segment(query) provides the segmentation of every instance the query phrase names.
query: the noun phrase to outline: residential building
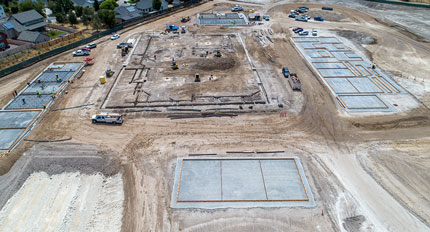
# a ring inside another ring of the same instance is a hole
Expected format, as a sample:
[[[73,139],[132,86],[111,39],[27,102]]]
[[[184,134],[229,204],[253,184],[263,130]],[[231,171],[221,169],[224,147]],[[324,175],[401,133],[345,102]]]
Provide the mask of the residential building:
[[[0,5],[0,20],[6,18],[7,17],[5,13],[4,9],[2,5]]]
[[[152,6],[152,0],[140,0],[136,5],[137,9],[141,10],[144,13],[149,13],[153,11],[155,11],[154,10]],[[164,10],[168,8],[168,4],[167,1],[162,0],[162,4],[160,10]]]
[[[2,32],[6,34],[8,38],[12,39],[16,39],[21,32],[25,30],[25,27],[21,26],[19,23],[14,20],[10,21],[6,21],[0,22],[0,32]]]
[[[7,41],[7,37],[5,33],[0,32],[0,51],[3,51],[7,49],[8,48],[9,48],[8,42]]]
[[[80,6],[86,8],[93,8],[94,2],[94,0],[72,0],[72,2],[73,2],[75,6]],[[98,0],[100,4],[103,0]]]
[[[24,31],[18,36],[18,40],[24,41],[32,43],[40,43],[45,42],[50,40],[49,36],[45,35],[40,32],[28,31]]]
[[[143,14],[144,13],[135,6],[121,6],[116,8],[115,7],[115,11],[117,23],[119,23],[130,20],[138,18],[142,16]]]
[[[44,17],[35,10],[28,10],[30,11],[20,12],[22,13],[13,14],[9,19],[9,20],[15,27],[18,26],[11,21],[15,21],[17,22],[21,25],[25,27],[25,30],[36,31],[43,31],[45,30],[46,22],[44,22]]]

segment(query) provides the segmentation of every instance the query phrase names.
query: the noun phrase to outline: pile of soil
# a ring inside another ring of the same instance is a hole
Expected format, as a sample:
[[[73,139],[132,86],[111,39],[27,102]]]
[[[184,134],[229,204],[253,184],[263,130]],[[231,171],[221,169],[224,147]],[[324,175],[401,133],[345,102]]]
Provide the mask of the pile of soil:
[[[223,57],[219,58],[207,59],[203,58],[199,60],[194,64],[190,66],[193,69],[208,71],[219,70],[226,70],[231,69],[236,66],[236,61],[233,59],[229,57]]]
[[[312,18],[317,17],[319,16],[324,18],[324,20],[328,21],[339,22],[347,18],[346,16],[340,13],[335,12],[331,11],[315,10],[311,9],[308,13],[304,13],[306,14],[312,17]]]
[[[356,43],[364,45],[372,44],[376,44],[377,42],[377,40],[368,34],[360,32],[348,30],[341,30],[336,32],[336,34],[340,36],[348,39],[351,40]]]

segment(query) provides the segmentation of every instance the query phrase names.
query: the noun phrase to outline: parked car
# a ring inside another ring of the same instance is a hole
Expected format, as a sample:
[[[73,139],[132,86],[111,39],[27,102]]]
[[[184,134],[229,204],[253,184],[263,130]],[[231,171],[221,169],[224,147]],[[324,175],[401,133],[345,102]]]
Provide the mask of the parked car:
[[[313,29],[312,32],[312,36],[317,36],[318,34],[317,30],[315,29]]]
[[[308,21],[305,17],[301,16],[300,17],[296,17],[295,20],[298,21],[307,22]]]
[[[319,16],[313,18],[315,19],[313,20],[318,21],[324,21],[324,18]]]
[[[326,10],[331,11],[334,9],[331,7],[324,7],[323,5],[322,10]]]
[[[310,9],[306,6],[302,6],[298,8],[300,9],[304,9],[308,10]]]
[[[237,5],[236,6],[232,8],[232,12],[238,12],[243,11],[243,8]]]
[[[282,72],[285,78],[288,78],[290,74],[290,72],[288,68],[287,67],[283,67],[282,70]]]
[[[96,43],[91,43],[87,45],[86,48],[93,49],[91,48],[96,48],[97,47]]]
[[[302,31],[298,33],[300,36],[308,35],[310,33],[307,31]]]
[[[78,50],[76,51],[75,51],[72,53],[74,57],[75,56],[84,56],[89,55],[89,52],[82,50]]]
[[[124,47],[132,48],[132,45],[130,43],[122,42],[120,43],[118,43],[117,46],[118,49]]]
[[[290,18],[295,18],[297,15],[293,13],[291,13],[287,16]]]
[[[300,8],[296,10],[298,11],[297,12],[301,13],[305,13],[308,12],[308,9]]]
[[[111,38],[111,40],[115,40],[121,37],[120,36],[119,34],[114,34]]]
[[[303,30],[303,28],[297,27],[295,28],[293,28],[292,31],[295,32],[300,29]]]
[[[296,31],[293,32],[298,33],[299,33],[305,30],[302,28],[297,29]]]

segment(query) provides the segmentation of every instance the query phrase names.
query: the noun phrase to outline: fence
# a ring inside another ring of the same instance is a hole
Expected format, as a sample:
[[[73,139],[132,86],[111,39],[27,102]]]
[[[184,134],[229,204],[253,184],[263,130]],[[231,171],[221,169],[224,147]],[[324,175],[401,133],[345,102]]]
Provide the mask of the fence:
[[[13,48],[5,50],[6,51],[0,52],[0,59],[1,59],[5,58],[9,56],[18,54],[23,50],[27,50],[33,48],[33,45],[31,44],[24,44],[17,47]]]
[[[407,1],[389,0],[369,0],[367,1],[372,1],[376,2],[385,3],[395,4],[411,6],[420,7],[425,7],[430,8],[430,4],[428,0],[421,0]]]
[[[26,67],[49,57],[63,52],[82,45],[90,42],[101,37],[105,36],[122,29],[128,27],[133,26],[137,24],[170,14],[181,9],[193,6],[200,5],[202,2],[202,0],[194,0],[192,1],[186,2],[174,7],[165,9],[165,10],[146,15],[143,16],[137,19],[126,21],[117,25],[117,26],[111,29],[103,31],[89,37],[73,43],[54,49],[35,57],[29,59],[10,67],[0,70],[0,78],[6,75]],[[49,44],[50,41],[41,44],[37,44],[43,46],[50,46],[42,44]]]
[[[45,47],[49,47],[62,42],[65,41],[70,40],[76,37],[77,36],[82,35],[82,31],[77,32],[72,34],[69,34],[65,36],[57,38],[56,39],[45,42],[38,44],[36,44],[34,45],[35,49],[40,49]]]
[[[71,33],[75,33],[79,31],[79,30],[71,28],[72,27],[67,27],[59,25],[53,24],[48,24],[47,27],[50,28],[66,32]]]

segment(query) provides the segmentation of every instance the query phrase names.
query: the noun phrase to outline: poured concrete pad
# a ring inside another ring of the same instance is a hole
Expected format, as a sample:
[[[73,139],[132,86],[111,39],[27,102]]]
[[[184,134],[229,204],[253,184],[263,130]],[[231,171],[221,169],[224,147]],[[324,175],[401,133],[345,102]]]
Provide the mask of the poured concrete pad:
[[[57,74],[59,79],[60,77],[61,81],[65,81],[75,72],[44,72],[37,78],[41,80],[41,82],[56,82],[57,80]]]
[[[37,116],[41,111],[36,110],[38,111],[0,111],[0,128],[24,128],[28,126]]]
[[[340,99],[344,102],[347,108],[352,109],[386,109],[388,108],[386,104],[381,101],[381,99],[374,95],[363,96],[355,95],[339,95]]]
[[[50,95],[41,95],[40,97],[36,95],[20,95],[14,99],[11,103],[12,104],[8,105],[6,109],[43,109],[43,104],[47,105],[52,99]],[[25,103],[21,100],[25,98]]]
[[[60,82],[46,82],[44,83],[34,83],[29,86],[24,92],[24,94],[35,94],[38,92],[40,92],[42,94],[46,94],[57,93],[57,92],[61,87],[64,83]]]
[[[313,207],[315,204],[302,167],[298,158],[257,158],[230,157],[232,158],[210,158],[206,159],[192,158],[178,158],[171,203],[171,208],[226,208],[230,207],[237,208],[260,207],[285,207],[296,206]]]
[[[322,81],[328,88],[332,94],[345,109],[350,112],[391,112],[396,109],[386,100],[397,94],[407,94],[404,89],[397,84],[378,67],[372,67],[372,63],[364,57],[362,57],[347,46],[339,39],[335,37],[293,37],[292,39],[296,47],[306,60],[312,67]],[[400,95],[397,99],[403,99]]]
[[[15,141],[21,134],[24,130],[25,129],[2,129],[4,130],[0,130],[0,149],[3,150],[7,150],[13,145]]]

